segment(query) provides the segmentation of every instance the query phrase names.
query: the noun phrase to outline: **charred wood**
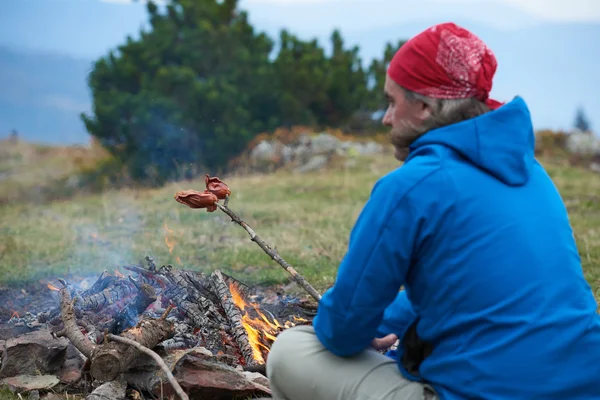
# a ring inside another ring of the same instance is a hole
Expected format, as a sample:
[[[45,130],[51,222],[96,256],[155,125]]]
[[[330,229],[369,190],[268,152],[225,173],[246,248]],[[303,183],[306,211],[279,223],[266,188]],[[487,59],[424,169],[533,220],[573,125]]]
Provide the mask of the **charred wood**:
[[[137,319],[150,305],[156,301],[157,297],[155,289],[151,286],[145,283],[137,283],[130,278],[135,284],[138,289],[138,293],[137,294],[132,302],[127,302],[125,306],[120,310],[114,319],[113,325],[110,331],[114,333],[118,333],[135,325]]]
[[[266,364],[255,364],[257,365],[244,366],[243,369],[246,372],[260,373],[266,377],[267,376],[266,371]]]
[[[137,273],[144,281],[146,283],[156,288],[165,289],[169,285],[169,281],[164,276],[160,275],[154,270],[149,270],[137,265],[127,265],[121,267],[126,270]]]
[[[90,371],[93,377],[101,381],[109,381],[114,379],[120,374],[126,371],[130,364],[139,354],[138,350],[130,345],[113,341],[100,345],[92,352]],[[171,310],[170,306],[159,319],[144,320],[134,327],[123,332],[120,336],[138,343],[142,346],[150,349],[155,347],[158,343],[171,337],[174,333],[174,325],[171,321],[167,320],[167,315]]]
[[[156,270],[156,265],[153,258],[148,255],[145,256],[145,261],[147,262],[148,266],[148,270],[151,272],[155,272]]]
[[[132,283],[125,279],[121,278],[117,278],[107,287],[100,292],[83,298],[83,296],[75,298],[75,305],[84,310],[96,310],[115,303],[126,298],[135,296],[137,293],[137,288]]]
[[[107,271],[104,271],[91,287],[80,294],[80,297],[89,297],[99,293],[110,286],[114,282],[121,279],[113,275],[109,275]]]
[[[231,292],[220,271],[216,270],[211,274],[211,282],[215,291],[218,295],[231,327],[231,334],[238,345],[243,356],[246,365],[253,365],[255,362],[254,355],[254,351],[249,341],[248,336],[242,322],[242,314],[240,310],[235,304],[231,296]]]

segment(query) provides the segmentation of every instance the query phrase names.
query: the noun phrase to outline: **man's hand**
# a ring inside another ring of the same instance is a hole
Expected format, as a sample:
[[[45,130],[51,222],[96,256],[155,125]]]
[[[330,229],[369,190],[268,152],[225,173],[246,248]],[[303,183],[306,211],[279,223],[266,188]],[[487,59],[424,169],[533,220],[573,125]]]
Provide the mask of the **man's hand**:
[[[378,351],[386,350],[390,347],[398,340],[398,336],[395,334],[390,334],[382,338],[375,338],[371,343],[371,347]]]

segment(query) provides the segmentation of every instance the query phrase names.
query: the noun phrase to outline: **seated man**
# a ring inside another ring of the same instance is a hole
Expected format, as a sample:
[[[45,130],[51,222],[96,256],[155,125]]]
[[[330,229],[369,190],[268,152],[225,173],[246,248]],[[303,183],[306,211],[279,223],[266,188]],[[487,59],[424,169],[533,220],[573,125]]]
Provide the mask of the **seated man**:
[[[275,399],[331,400],[339,399],[600,399],[600,318],[592,291],[584,277],[567,211],[555,186],[541,165],[534,159],[534,134],[528,106],[520,96],[503,105],[488,98],[497,64],[492,51],[473,34],[451,23],[437,25],[417,35],[398,50],[388,68],[384,92],[390,103],[382,123],[391,127],[391,140],[403,165],[378,180],[350,236],[348,251],[340,265],[335,285],[324,294],[312,327],[296,327],[283,332],[273,345],[266,367]],[[401,345],[387,357],[374,350],[389,347],[399,337]]]

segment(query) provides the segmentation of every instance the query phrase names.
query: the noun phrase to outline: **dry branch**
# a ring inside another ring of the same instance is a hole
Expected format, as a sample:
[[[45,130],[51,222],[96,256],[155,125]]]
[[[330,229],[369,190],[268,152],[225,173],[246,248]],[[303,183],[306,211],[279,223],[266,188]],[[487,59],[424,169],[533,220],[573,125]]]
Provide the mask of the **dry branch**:
[[[299,284],[304,289],[318,302],[321,300],[321,296],[312,285],[288,263],[274,250],[265,243],[246,222],[243,221],[225,205],[215,202],[215,205],[232,219],[232,221],[236,223],[246,230],[252,240],[267,254],[290,274],[295,282]]]
[[[108,334],[108,339],[133,347],[139,351],[144,353],[152,357],[164,372],[166,375],[168,380],[172,386],[175,391],[182,400],[188,400],[189,398],[183,390],[177,381],[168,367],[160,356],[149,348],[143,346],[137,342],[124,337],[118,336],[112,334]]]

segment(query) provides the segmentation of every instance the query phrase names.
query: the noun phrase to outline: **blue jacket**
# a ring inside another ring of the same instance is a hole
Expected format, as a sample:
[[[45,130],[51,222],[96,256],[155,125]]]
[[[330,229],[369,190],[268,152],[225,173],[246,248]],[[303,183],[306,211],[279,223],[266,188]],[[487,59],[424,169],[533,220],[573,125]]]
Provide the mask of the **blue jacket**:
[[[317,336],[327,349],[339,356],[352,356],[365,349],[386,323],[385,318],[397,318],[405,325],[418,316],[416,330],[419,337],[433,346],[433,352],[422,362],[416,376],[403,371],[407,378],[430,383],[443,399],[600,399],[600,318],[592,291],[584,277],[567,211],[555,186],[543,168],[534,158],[534,135],[529,111],[524,101],[518,97],[498,109],[473,119],[428,132],[415,141],[404,164],[377,182],[351,233],[348,250],[340,266],[334,286],[324,294],[313,323]],[[397,293],[403,284],[407,293]]]

